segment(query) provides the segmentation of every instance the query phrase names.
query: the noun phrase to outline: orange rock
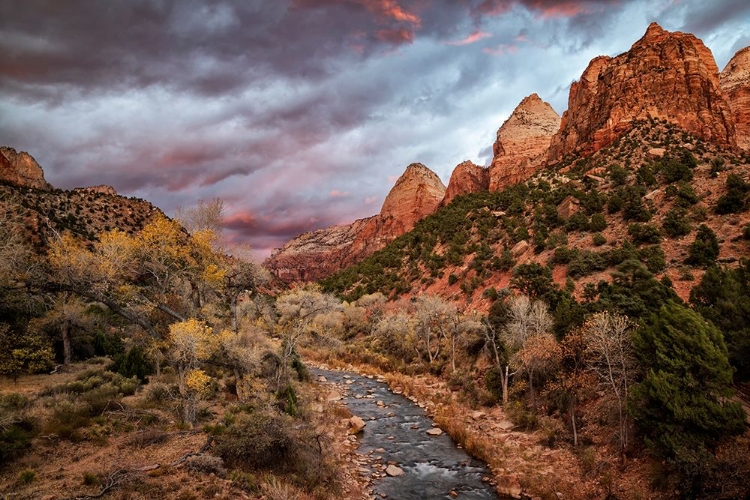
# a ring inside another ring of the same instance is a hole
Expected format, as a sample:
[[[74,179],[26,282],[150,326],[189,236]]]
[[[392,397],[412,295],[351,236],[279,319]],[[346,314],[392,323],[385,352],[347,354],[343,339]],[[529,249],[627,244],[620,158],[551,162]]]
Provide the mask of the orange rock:
[[[417,221],[434,212],[444,197],[446,189],[439,177],[422,164],[414,163],[409,166],[388,194],[378,215],[364,219],[360,219],[347,226],[337,226],[306,233],[295,238],[273,253],[263,265],[285,283],[300,281],[314,281],[328,276],[343,268],[358,262],[387,245],[390,241],[412,229]]]
[[[479,166],[470,161],[465,161],[456,166],[452,173],[445,195],[439,206],[447,205],[457,196],[470,193],[485,191],[489,190],[489,172],[488,168]]]
[[[630,50],[614,58],[603,56],[593,59],[579,81],[571,84],[568,109],[563,115],[560,131],[553,137],[548,154],[549,161],[556,161],[569,154],[588,154],[607,146],[630,129],[633,121],[654,118],[666,120],[709,141],[725,146],[735,146],[736,142],[731,110],[719,86],[718,68],[711,52],[700,40],[691,34],[665,31],[657,23],[651,23],[643,37],[634,44]]]
[[[551,139],[560,127],[560,118],[551,106],[545,102],[535,93],[522,100],[509,117],[498,130],[497,139],[493,147],[494,156],[489,171],[489,188],[492,192],[501,190],[509,185],[525,181],[542,168],[546,152],[550,144]]]
[[[737,143],[739,147],[746,150],[750,149],[750,47],[745,47],[736,53],[728,63],[720,75],[720,87],[729,103],[736,129]]]
[[[45,181],[43,170],[33,157],[25,152],[18,152],[14,149],[9,147],[0,147],[0,180],[6,181],[16,185],[34,188],[48,191],[53,187]]]

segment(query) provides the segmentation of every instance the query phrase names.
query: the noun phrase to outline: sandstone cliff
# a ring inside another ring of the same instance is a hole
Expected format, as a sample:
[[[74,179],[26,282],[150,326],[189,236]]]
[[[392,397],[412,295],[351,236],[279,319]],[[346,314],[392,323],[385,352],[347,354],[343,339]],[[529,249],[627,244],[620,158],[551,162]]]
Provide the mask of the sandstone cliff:
[[[46,182],[43,171],[41,167],[32,156],[25,152],[18,152],[14,149],[9,147],[0,147],[0,180],[21,186],[44,190],[49,190],[53,187]]]
[[[443,199],[440,204],[440,206],[448,205],[456,196],[488,190],[490,181],[488,168],[479,166],[470,161],[465,161],[456,166],[452,174]]]
[[[493,147],[494,156],[489,171],[489,190],[498,191],[509,185],[524,181],[530,177],[542,168],[551,139],[558,130],[560,125],[560,118],[551,106],[545,102],[535,93],[522,100],[508,119],[503,124],[497,132],[497,139]]]
[[[750,150],[750,47],[746,47],[737,52],[728,63],[720,75],[720,86],[729,103],[736,130],[737,144],[741,149]]]
[[[315,281],[336,272],[344,267],[344,260],[349,253],[354,240],[370,220],[378,216],[374,216],[369,218],[359,219],[348,225],[331,227],[305,233],[296,237],[277,250],[265,261],[264,266],[286,284],[301,281]]]
[[[361,260],[387,245],[390,241],[412,229],[417,221],[434,212],[445,195],[446,188],[436,174],[422,164],[410,164],[388,194],[378,215],[356,221],[349,225],[332,227],[306,233],[292,240],[276,251],[264,262],[264,266],[285,283],[318,280]]]
[[[578,82],[571,84],[568,109],[563,115],[560,131],[552,139],[548,157],[553,162],[568,154],[589,154],[608,145],[631,128],[634,120],[657,118],[671,122],[704,139],[723,146],[735,146],[736,142],[731,110],[720,89],[718,71],[713,55],[703,42],[691,34],[664,31],[657,23],[651,23],[643,37],[634,44],[629,51],[612,58],[605,56],[594,58]]]

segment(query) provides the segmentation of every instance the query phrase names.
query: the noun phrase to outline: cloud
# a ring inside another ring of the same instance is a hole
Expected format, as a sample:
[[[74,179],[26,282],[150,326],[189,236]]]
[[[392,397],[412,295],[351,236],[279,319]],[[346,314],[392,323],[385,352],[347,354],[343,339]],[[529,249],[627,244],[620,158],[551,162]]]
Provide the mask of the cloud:
[[[653,18],[673,29],[691,25],[705,31],[706,42],[724,63],[748,34],[745,5],[735,0],[714,3],[623,0],[617,2],[529,0],[438,2],[434,0],[161,0],[157,2],[57,2],[30,0],[0,4],[0,18],[12,20],[0,26],[0,143],[30,152],[41,164],[49,181],[62,188],[110,183],[123,195],[144,197],[167,211],[219,196],[226,202],[228,238],[248,242],[264,254],[297,234],[372,215],[407,165],[418,160],[447,180],[456,164],[467,158],[486,165],[498,127],[524,96],[536,91],[560,113],[566,108],[568,83],[578,78],[592,56],[626,51],[635,40],[633,25],[644,29]]]
[[[479,30],[476,30],[464,38],[456,41],[452,41],[446,42],[446,44],[459,46],[472,44],[483,39],[493,36],[491,35],[493,34]]]

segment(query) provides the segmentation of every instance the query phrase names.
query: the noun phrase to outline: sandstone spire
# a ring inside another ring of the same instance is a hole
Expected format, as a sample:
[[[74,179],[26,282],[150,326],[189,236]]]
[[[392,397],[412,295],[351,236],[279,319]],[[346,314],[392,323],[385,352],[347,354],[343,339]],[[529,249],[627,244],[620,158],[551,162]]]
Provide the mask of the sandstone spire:
[[[721,89],[729,103],[736,130],[737,143],[739,147],[746,150],[750,149],[750,47],[745,47],[737,52],[728,63],[720,75],[720,83]]]
[[[558,131],[560,124],[560,118],[551,106],[534,93],[523,99],[497,132],[497,139],[493,147],[494,158],[489,170],[490,183],[489,189],[495,191],[500,190],[509,185],[526,180],[540,169],[552,136]]]

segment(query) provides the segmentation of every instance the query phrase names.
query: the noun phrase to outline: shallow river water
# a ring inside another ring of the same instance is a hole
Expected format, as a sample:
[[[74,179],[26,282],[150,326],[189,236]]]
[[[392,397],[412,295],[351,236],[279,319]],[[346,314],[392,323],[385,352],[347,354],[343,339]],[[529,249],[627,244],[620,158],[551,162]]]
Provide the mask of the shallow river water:
[[[471,457],[462,449],[458,448],[449,435],[431,436],[425,432],[434,425],[424,410],[406,397],[392,393],[386,384],[354,373],[316,369],[310,369],[316,377],[324,376],[328,383],[342,384],[347,390],[341,399],[354,415],[358,416],[366,422],[365,430],[357,435],[359,443],[358,453],[372,457],[374,463],[385,465],[393,462],[405,472],[399,477],[385,477],[374,481],[373,488],[376,496],[399,500],[458,499],[499,499],[493,487],[481,478],[490,476],[490,472],[484,463]],[[375,469],[372,464],[362,466],[372,472],[382,472],[382,469]],[[378,406],[379,400],[384,406]]]

